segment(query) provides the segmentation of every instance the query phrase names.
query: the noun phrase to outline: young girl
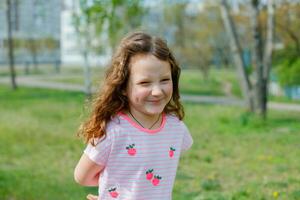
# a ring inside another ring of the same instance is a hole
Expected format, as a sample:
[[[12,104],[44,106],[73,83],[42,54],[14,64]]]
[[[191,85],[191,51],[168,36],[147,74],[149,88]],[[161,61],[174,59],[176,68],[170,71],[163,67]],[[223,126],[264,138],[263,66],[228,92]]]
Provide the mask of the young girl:
[[[124,38],[118,48],[114,56],[110,67],[107,72],[103,87],[95,101],[93,111],[89,119],[81,126],[79,134],[83,136],[88,144],[75,169],[74,178],[80,184],[86,186],[99,186],[98,196],[88,195],[88,199],[106,200],[110,199],[131,200],[172,200],[172,191],[180,154],[192,146],[192,138],[186,126],[182,121],[184,114],[183,108],[179,100],[179,93],[178,84],[180,73],[180,69],[173,55],[163,40],[141,32],[136,32]]]

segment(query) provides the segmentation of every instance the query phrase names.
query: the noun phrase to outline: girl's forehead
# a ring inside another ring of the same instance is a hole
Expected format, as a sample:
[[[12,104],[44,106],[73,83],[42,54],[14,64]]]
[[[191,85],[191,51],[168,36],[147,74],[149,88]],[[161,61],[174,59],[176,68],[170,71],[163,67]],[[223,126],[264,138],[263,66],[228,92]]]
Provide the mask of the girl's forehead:
[[[132,70],[138,70],[139,68],[148,69],[148,70],[153,69],[162,69],[166,68],[166,70],[170,69],[170,63],[167,61],[159,59],[155,56],[151,54],[138,54],[131,57],[129,65],[131,71]],[[166,67],[167,66],[169,67]]]

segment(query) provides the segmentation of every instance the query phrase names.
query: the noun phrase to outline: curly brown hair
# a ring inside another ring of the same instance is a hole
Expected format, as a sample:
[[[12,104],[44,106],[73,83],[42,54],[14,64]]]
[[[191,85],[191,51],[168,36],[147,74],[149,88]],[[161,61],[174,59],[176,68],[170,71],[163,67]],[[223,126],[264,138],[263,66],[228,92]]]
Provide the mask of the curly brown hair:
[[[94,139],[101,138],[106,136],[106,127],[109,121],[119,112],[129,109],[127,97],[126,97],[125,93],[130,73],[130,68],[129,66],[131,57],[138,54],[151,54],[161,60],[169,62],[171,67],[171,73],[173,85],[173,93],[170,101],[164,109],[164,113],[171,113],[177,116],[181,120],[183,119],[184,115],[183,107],[180,102],[179,87],[179,79],[181,70],[174,57],[167,45],[163,40],[157,37],[152,37],[151,35],[141,32],[135,32],[122,39],[122,40],[113,57],[110,65],[107,71],[103,86],[94,100],[93,105],[93,109],[91,114],[87,121],[86,121],[79,127],[78,135],[83,136],[86,142],[90,142],[94,145]]]

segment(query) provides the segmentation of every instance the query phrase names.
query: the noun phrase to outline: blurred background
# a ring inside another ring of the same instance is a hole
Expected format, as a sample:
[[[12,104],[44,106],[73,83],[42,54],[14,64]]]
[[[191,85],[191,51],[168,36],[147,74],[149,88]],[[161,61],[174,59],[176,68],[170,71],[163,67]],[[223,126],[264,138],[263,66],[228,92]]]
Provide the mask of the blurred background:
[[[86,145],[76,135],[77,128],[87,117],[91,109],[90,98],[100,87],[111,57],[121,38],[132,31],[141,30],[165,39],[173,52],[181,67],[180,89],[186,115],[184,120],[188,126],[194,139],[193,148],[182,156],[179,166],[173,194],[173,200],[189,199],[194,200],[239,200],[300,199],[300,33],[300,0],[295,0],[115,0],[0,0],[0,179],[0,200],[66,199],[84,199],[88,193],[97,193],[97,188],[80,187],[73,180],[73,170]]]

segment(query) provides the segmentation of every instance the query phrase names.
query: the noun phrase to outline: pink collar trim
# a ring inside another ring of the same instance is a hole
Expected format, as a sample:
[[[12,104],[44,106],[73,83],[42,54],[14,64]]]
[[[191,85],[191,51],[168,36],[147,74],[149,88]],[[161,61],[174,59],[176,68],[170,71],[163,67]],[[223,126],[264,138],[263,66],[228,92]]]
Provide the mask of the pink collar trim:
[[[166,122],[166,120],[165,113],[162,113],[162,122],[159,128],[151,130],[152,129],[147,129],[142,127],[134,121],[124,113],[123,112],[119,112],[118,115],[122,117],[126,120],[132,125],[136,128],[144,132],[151,133],[149,134],[154,134],[162,130],[163,129]]]

